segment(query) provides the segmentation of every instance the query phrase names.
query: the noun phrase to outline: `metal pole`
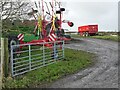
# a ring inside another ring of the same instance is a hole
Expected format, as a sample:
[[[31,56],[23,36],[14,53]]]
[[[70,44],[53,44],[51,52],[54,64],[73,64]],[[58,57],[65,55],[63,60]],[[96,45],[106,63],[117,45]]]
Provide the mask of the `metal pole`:
[[[45,67],[45,48],[43,43],[43,64]]]
[[[50,12],[49,8],[47,4],[48,3],[44,1],[48,10],[48,11],[50,15]]]
[[[11,46],[11,69],[12,77],[14,75],[13,70],[13,46]]]
[[[29,45],[29,70],[31,70],[31,45]]]
[[[0,66],[1,71],[0,74],[0,89],[2,89],[2,57],[0,57],[0,62],[1,63]],[[0,45],[0,56],[2,55],[1,46],[1,44]],[[1,42],[1,38],[0,37],[0,42]]]
[[[56,42],[54,42],[54,60],[58,59],[57,58],[57,53],[56,46]]]
[[[63,42],[62,48],[63,54],[63,59],[65,57],[64,54],[64,39]]]

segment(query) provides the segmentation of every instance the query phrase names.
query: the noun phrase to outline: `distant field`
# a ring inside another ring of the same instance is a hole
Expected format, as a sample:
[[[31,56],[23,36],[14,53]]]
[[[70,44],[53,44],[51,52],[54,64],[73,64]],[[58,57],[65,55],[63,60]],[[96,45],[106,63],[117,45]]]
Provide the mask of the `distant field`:
[[[93,38],[100,39],[109,40],[116,41],[120,41],[120,36],[116,35],[103,35],[99,36],[101,35],[91,36],[85,37],[75,34],[73,35],[72,33],[71,37],[78,38]]]
[[[116,41],[120,41],[120,37],[118,36],[112,36],[107,35],[103,36],[91,36],[91,38],[103,39],[108,40]]]

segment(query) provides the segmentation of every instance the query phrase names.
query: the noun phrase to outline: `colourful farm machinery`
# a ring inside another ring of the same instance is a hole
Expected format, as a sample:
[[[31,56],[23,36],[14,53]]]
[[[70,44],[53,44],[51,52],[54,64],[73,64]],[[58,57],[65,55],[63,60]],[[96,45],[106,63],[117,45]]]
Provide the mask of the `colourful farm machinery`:
[[[48,42],[63,41],[63,40],[66,41],[71,39],[70,36],[65,35],[64,33],[64,29],[62,27],[62,23],[67,23],[71,28],[74,24],[68,20],[62,20],[63,14],[63,13],[65,10],[65,8],[61,8],[61,2],[57,2],[56,0],[52,0],[51,2],[45,2],[44,0],[40,0],[42,1],[34,2],[34,4],[37,9],[37,10],[33,8],[31,10],[28,14],[29,16],[34,17],[35,25],[35,27],[32,34],[28,35],[29,34],[24,34],[20,33],[19,35],[15,36],[10,36],[9,39],[9,48],[11,45],[22,44],[26,44],[41,43]],[[45,44],[45,46],[50,48],[54,45],[50,44]],[[22,48],[21,46],[20,48]]]

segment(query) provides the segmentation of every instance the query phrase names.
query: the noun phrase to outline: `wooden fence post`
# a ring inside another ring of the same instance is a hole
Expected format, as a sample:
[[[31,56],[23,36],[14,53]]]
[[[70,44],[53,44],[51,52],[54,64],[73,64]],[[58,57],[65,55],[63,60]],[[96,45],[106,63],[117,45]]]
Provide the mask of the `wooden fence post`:
[[[3,79],[2,75],[2,71],[3,73],[2,68],[2,60],[3,62],[2,57],[2,51],[1,47],[3,46],[1,46],[2,40],[0,37],[0,89],[2,89],[2,77]]]
[[[5,67],[4,65],[5,71],[5,77],[8,77],[9,71],[9,57],[8,44],[8,38],[5,38],[4,45],[5,49],[4,47],[5,53]]]
[[[9,58],[8,45],[8,39],[6,38],[2,38],[1,41],[1,73],[2,79],[5,77],[9,76],[8,75],[9,62]]]
[[[4,61],[4,38],[1,38],[1,77],[3,80],[4,74],[4,69],[3,71]]]

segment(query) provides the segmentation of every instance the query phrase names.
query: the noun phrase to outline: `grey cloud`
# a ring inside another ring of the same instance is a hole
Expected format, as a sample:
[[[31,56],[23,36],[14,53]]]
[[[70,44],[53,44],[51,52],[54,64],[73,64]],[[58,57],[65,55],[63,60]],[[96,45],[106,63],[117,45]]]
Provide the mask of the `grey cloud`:
[[[77,30],[78,26],[88,24],[95,24],[93,23],[97,24],[98,22],[99,26],[99,29],[110,30],[117,30],[118,28],[118,3],[116,2],[67,2],[66,7],[67,11],[68,10],[67,14],[64,15],[64,17],[73,21],[74,21],[75,25],[73,28],[68,28],[72,30],[72,29]],[[65,25],[62,26],[66,27]]]

